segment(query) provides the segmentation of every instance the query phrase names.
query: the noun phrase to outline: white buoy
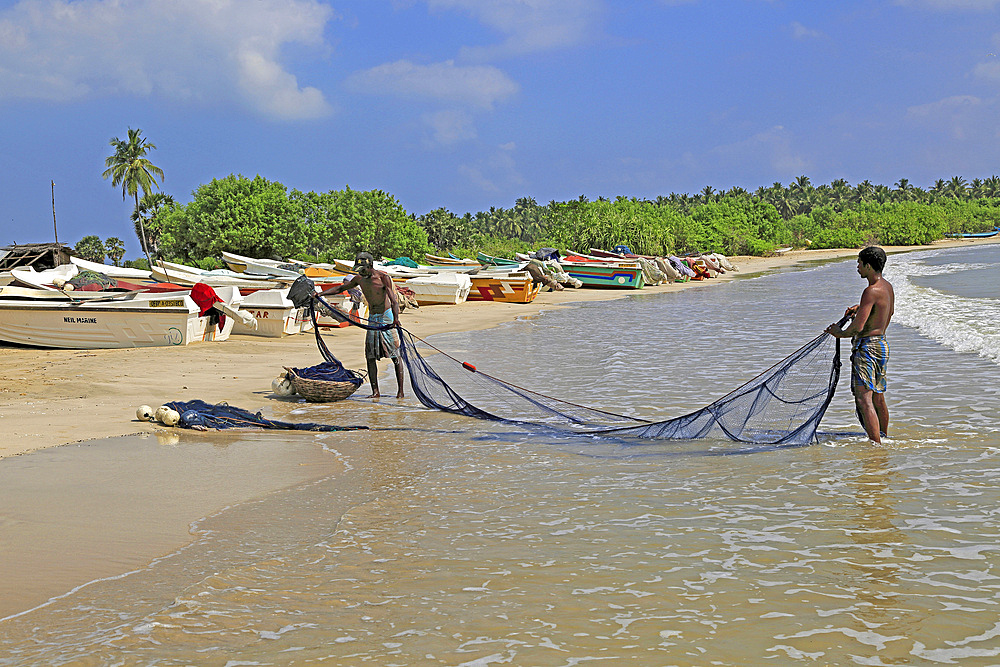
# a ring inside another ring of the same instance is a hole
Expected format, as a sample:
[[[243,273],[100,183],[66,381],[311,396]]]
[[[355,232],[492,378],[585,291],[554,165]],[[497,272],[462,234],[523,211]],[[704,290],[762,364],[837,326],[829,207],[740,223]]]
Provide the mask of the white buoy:
[[[136,418],[141,421],[147,422],[152,420],[154,417],[154,411],[150,406],[146,405],[142,405],[137,408],[136,413]]]
[[[290,396],[294,394],[295,390],[286,373],[277,377],[272,381],[271,386],[273,393],[279,396]]]
[[[175,410],[168,408],[164,413],[161,420],[164,425],[169,426],[175,426],[180,420],[180,414]]]
[[[154,416],[157,421],[162,423],[164,415],[170,409],[167,405],[162,405],[155,410]]]

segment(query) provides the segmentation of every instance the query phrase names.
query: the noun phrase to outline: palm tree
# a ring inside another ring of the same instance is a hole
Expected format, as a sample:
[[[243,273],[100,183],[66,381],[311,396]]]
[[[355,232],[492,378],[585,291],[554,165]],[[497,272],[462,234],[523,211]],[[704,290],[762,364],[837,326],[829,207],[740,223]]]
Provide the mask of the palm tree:
[[[176,206],[176,202],[172,196],[161,193],[149,193],[144,195],[138,200],[138,205],[130,217],[133,222],[136,235],[141,241],[145,238],[146,246],[152,250],[151,254],[157,254],[159,232],[153,222],[162,208],[172,209]],[[150,223],[148,227],[143,228],[145,223]]]
[[[129,128],[127,141],[114,137],[108,142],[116,150],[114,154],[106,158],[105,163],[106,169],[102,175],[104,179],[112,178],[112,187],[122,187],[123,200],[129,195],[133,196],[135,201],[135,212],[139,210],[139,189],[145,195],[157,188],[156,177],[163,179],[164,175],[162,169],[154,165],[145,157],[148,151],[153,150],[157,147],[141,136],[141,130]],[[151,267],[152,265],[145,236],[145,231],[141,216],[138,216],[141,234],[140,241]]]
[[[896,191],[896,196],[898,201],[907,201],[913,198],[914,190],[914,186],[905,178],[900,178],[895,185]]]
[[[947,183],[945,187],[947,194],[957,199],[965,199],[968,193],[966,180],[959,176],[953,176]]]

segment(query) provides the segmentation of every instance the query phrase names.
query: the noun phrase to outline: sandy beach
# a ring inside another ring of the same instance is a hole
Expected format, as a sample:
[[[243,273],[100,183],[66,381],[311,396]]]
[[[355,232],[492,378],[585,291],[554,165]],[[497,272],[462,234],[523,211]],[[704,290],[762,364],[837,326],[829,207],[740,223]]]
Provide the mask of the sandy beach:
[[[5,436],[0,444],[0,458],[74,442],[162,430],[160,425],[135,420],[135,407],[145,404],[156,407],[168,401],[199,399],[215,403],[222,402],[263,413],[270,418],[282,419],[298,405],[298,396],[291,400],[277,399],[270,390],[271,381],[285,366],[304,367],[320,362],[313,334],[274,339],[236,335],[221,344],[203,343],[188,346],[117,350],[53,350],[3,346],[4,362],[0,377],[0,427]],[[625,298],[635,293],[631,290],[571,289],[542,293],[530,304],[470,302],[455,306],[431,306],[403,312],[401,324],[421,338],[444,332],[490,328],[515,319],[575,303]],[[795,250],[771,257],[731,257],[740,270],[709,280],[644,288],[643,293],[698,289],[743,276],[757,274],[799,264],[856,256],[857,249]],[[328,331],[327,342],[347,367],[363,369],[363,330],[352,327]],[[997,242],[993,239],[945,240],[929,246],[885,247],[891,253]],[[382,387],[384,396],[391,387]]]

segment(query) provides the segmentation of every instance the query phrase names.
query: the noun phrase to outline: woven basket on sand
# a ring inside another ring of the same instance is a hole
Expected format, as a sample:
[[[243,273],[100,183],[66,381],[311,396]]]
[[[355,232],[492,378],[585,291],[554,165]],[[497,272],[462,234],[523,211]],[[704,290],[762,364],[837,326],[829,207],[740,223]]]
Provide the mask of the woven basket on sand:
[[[332,402],[345,399],[355,392],[360,386],[350,382],[338,382],[303,378],[297,375],[291,368],[285,367],[289,379],[296,392],[308,401],[313,402]]]

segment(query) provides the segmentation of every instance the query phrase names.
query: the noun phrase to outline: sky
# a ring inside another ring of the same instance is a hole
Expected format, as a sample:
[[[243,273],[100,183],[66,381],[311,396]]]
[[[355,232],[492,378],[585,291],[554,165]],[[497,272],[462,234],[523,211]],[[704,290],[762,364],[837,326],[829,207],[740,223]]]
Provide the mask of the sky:
[[[643,198],[738,186],[750,190],[807,175],[815,186],[839,178],[892,185],[902,178],[927,189],[939,178],[986,178],[1000,171],[1000,0],[395,0],[0,0],[0,244],[53,241],[52,184],[59,241],[73,245],[86,234],[125,240],[128,259],[141,254],[129,218],[133,206],[102,175],[111,140],[137,128],[156,148],[148,156],[165,174],[160,190],[185,204],[200,185],[233,174],[263,177],[300,191],[381,190],[393,195],[408,212],[419,215],[442,206],[457,214],[512,206],[522,196],[539,201],[622,196]]]

